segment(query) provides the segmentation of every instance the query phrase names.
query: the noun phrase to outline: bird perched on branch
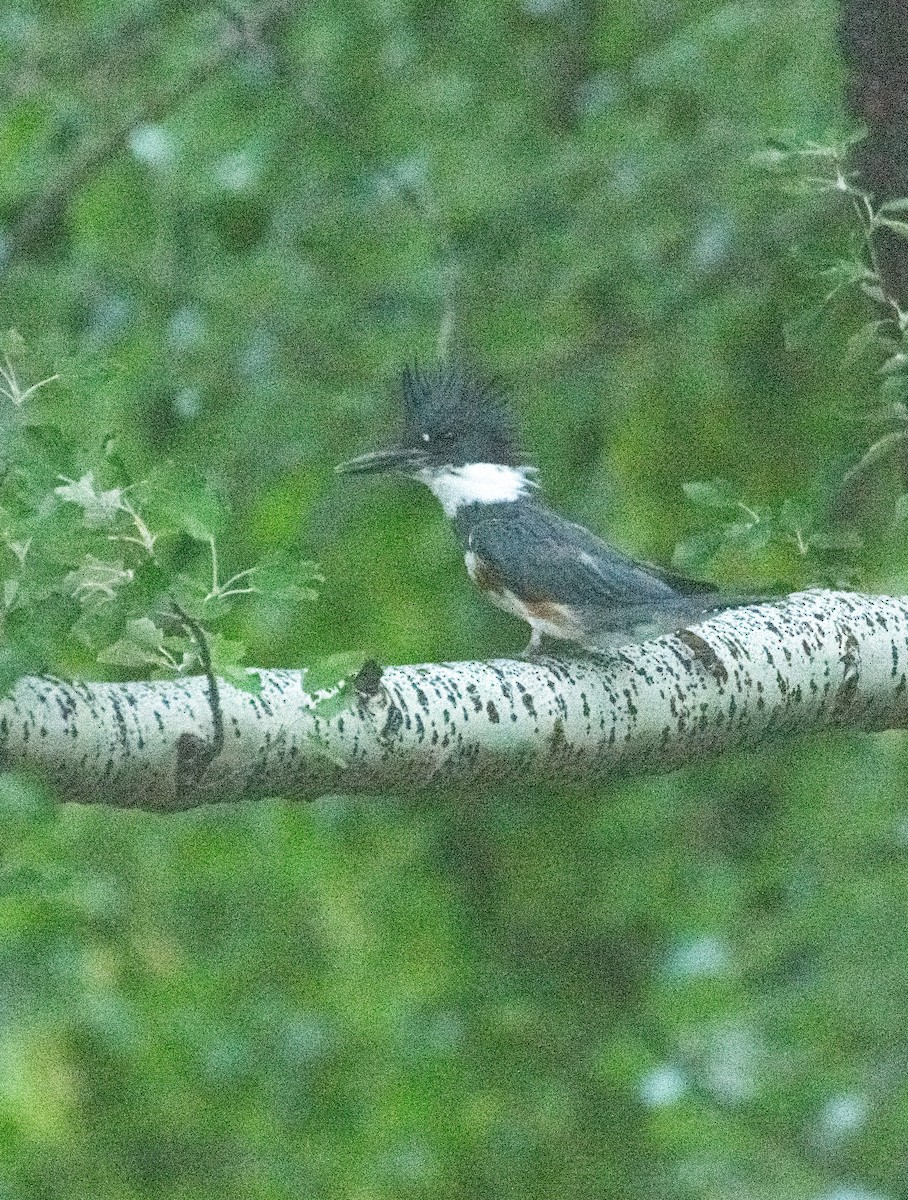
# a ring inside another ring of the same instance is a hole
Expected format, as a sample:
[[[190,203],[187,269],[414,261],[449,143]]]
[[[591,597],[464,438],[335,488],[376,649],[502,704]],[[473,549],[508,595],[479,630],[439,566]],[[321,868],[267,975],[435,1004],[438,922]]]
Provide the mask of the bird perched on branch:
[[[335,470],[345,474],[396,471],[422,482],[434,493],[463,545],[467,570],[474,584],[496,605],[530,625],[531,639],[525,653],[537,653],[543,636],[574,643],[591,652],[680,629],[714,611],[755,601],[721,596],[711,584],[690,580],[629,558],[584,527],[559,516],[540,498],[535,468],[522,465],[514,423],[499,387],[479,374],[461,365],[441,365],[429,370],[405,369],[399,383],[405,423],[396,445],[341,463]]]

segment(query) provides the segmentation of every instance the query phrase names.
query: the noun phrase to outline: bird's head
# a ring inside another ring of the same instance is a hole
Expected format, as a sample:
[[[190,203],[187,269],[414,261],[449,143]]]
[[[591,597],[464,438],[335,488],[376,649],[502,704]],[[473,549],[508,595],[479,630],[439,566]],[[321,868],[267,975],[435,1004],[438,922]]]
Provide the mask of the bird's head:
[[[369,473],[395,470],[419,480],[433,491],[449,518],[474,505],[508,503],[525,497],[536,487],[533,469],[519,465],[519,451],[515,425],[498,386],[492,381],[461,365],[441,365],[428,370],[409,368],[404,371],[399,383],[404,419],[401,435],[390,448],[366,454],[337,466],[339,473]]]
[[[404,422],[400,435],[391,447],[361,456],[339,465],[336,470],[341,473],[359,473],[395,470],[419,477],[422,472],[458,468],[479,463],[516,467],[519,461],[516,431],[500,389],[494,382],[463,366],[441,365],[428,370],[408,367],[402,374],[398,387],[402,403]]]

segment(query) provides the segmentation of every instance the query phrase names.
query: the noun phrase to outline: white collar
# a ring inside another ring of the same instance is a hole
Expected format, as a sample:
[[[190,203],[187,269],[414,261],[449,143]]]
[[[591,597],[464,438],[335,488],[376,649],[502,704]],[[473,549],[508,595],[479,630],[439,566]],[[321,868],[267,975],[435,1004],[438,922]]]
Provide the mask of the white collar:
[[[508,503],[529,495],[538,485],[532,477],[536,469],[491,463],[471,463],[460,466],[427,467],[414,473],[413,477],[428,486],[439,501],[448,517],[453,517],[460,508],[474,504]]]

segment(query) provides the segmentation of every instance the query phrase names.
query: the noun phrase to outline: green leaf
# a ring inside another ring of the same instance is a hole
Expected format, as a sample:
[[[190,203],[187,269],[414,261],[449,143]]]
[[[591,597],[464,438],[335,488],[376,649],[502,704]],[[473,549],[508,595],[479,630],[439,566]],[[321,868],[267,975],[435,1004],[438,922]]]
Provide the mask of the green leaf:
[[[19,678],[41,668],[43,663],[30,646],[23,647],[17,644],[0,643],[0,696],[6,695]]]
[[[318,592],[313,585],[325,581],[318,564],[314,561],[296,558],[289,551],[280,550],[270,553],[255,569],[253,582],[263,596],[270,599],[292,599],[312,602],[318,598]]]
[[[908,222],[887,218],[877,217],[874,221],[874,226],[882,226],[891,230],[904,238],[908,238]]]
[[[260,672],[255,669],[235,665],[222,667],[217,673],[219,677],[237,689],[252,695],[259,695],[262,690],[262,684]]]
[[[699,573],[713,560],[723,541],[723,536],[721,530],[708,530],[693,535],[678,544],[672,557],[672,563],[678,569],[685,572]]]
[[[845,362],[849,365],[859,360],[869,349],[884,350],[896,353],[901,345],[898,341],[886,335],[881,322],[867,322],[848,338],[846,345]]]
[[[888,375],[898,372],[905,372],[908,367],[908,355],[900,345],[899,348],[887,358],[879,368],[881,374]]]
[[[64,594],[71,595],[82,603],[104,603],[115,599],[120,589],[130,584],[134,577],[134,572],[125,566],[122,560],[100,560],[91,554],[87,554],[77,568],[67,573],[60,582],[60,589]]]
[[[908,372],[898,371],[885,376],[880,387],[881,398],[887,403],[900,402],[908,398]]]
[[[32,464],[58,477],[63,477],[73,469],[74,449],[72,442],[57,425],[49,422],[39,423],[26,424],[22,429],[23,452],[28,453]]]
[[[207,542],[217,538],[226,523],[226,512],[223,504],[206,480],[186,469],[181,469],[170,461],[155,469],[137,488],[142,501],[143,510],[147,509],[151,522],[155,528],[161,525],[184,532],[196,541]]]
[[[14,360],[22,356],[26,351],[27,347],[24,339],[17,329],[10,328],[0,333],[0,356]]]
[[[131,668],[138,668],[150,666],[162,667],[167,661],[163,632],[150,618],[144,617],[128,621],[122,638],[98,652],[98,661],[107,664]]]
[[[164,636],[162,632],[150,617],[141,617],[126,624],[126,635],[135,646],[148,650],[160,649]]]
[[[758,521],[747,520],[735,522],[726,525],[722,531],[723,541],[727,543],[753,551],[765,548],[772,541],[773,529],[771,522],[762,520]]]
[[[354,677],[371,656],[361,652],[341,652],[324,657],[305,669],[304,685],[310,694],[344,685]]]
[[[682,484],[682,489],[689,500],[697,506],[713,508],[724,508],[735,507],[738,502],[738,496],[730,483],[722,479],[716,479],[711,481],[692,481]]]
[[[350,709],[356,704],[358,697],[352,680],[347,680],[334,692],[330,695],[318,700],[315,707],[319,717],[328,720]]]
[[[813,517],[811,513],[802,503],[789,499],[784,499],[779,514],[778,521],[780,528],[789,535],[806,534],[813,524]]]
[[[243,669],[241,665],[246,654],[245,645],[236,639],[229,639],[218,633],[207,634],[208,651],[210,656],[213,671],[216,676],[227,676],[228,672],[238,672]]]
[[[210,579],[206,579],[204,582],[185,572],[180,572],[174,580],[169,590],[173,597],[188,616],[203,624],[219,620],[231,610],[230,602],[205,600],[210,584]]]
[[[55,494],[64,501],[79,506],[83,511],[85,523],[89,528],[99,528],[113,524],[122,510],[123,496],[120,488],[103,491],[96,486],[92,472],[88,472],[77,481],[69,480],[54,489]]]

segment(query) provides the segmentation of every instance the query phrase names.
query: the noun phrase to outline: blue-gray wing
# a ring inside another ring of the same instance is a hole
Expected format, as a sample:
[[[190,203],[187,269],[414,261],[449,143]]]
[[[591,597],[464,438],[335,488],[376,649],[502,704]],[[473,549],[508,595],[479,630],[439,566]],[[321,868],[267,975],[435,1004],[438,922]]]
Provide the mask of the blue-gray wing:
[[[502,585],[522,598],[544,600],[579,606],[608,607],[662,602],[681,595],[712,592],[709,586],[675,577],[634,561],[583,528],[543,509],[524,507],[513,516],[488,518],[471,525],[467,541],[468,547]]]

